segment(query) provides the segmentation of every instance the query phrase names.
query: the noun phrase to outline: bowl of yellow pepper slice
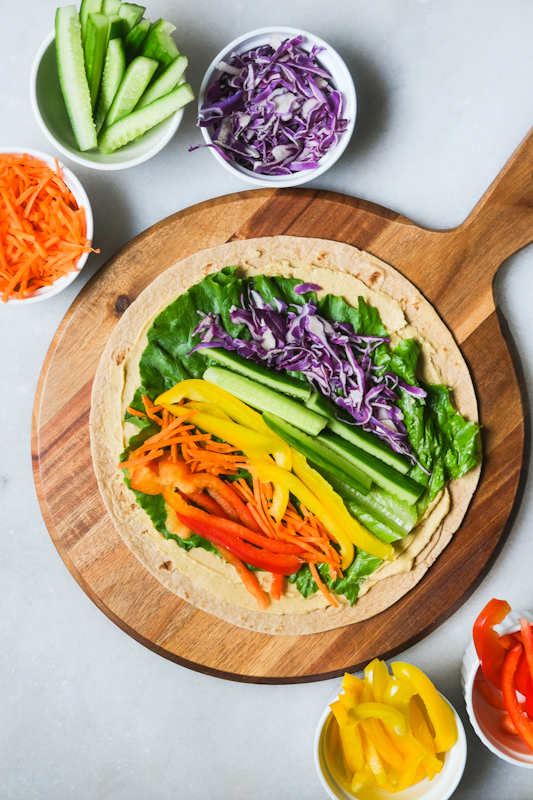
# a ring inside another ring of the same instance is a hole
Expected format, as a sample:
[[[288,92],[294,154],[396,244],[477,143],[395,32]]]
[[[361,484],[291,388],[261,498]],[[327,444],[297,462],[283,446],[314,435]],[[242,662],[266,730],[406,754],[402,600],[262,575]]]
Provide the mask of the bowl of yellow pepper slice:
[[[464,728],[456,712],[419,668],[403,662],[392,662],[392,676],[385,662],[375,659],[366,667],[363,678],[346,673],[342,682],[343,692],[325,709],[318,726],[315,738],[315,765],[324,789],[333,800],[384,800],[394,794],[401,800],[449,800],[462,776],[466,761],[466,738]]]

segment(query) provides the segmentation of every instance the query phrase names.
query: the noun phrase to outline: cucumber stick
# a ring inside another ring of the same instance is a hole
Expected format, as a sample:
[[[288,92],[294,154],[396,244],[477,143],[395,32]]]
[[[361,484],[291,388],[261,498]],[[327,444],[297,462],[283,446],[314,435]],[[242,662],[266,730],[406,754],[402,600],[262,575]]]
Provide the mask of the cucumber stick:
[[[184,83],[165,96],[160,98],[147,106],[133,112],[112,125],[104,131],[99,140],[99,147],[102,153],[110,153],[142,135],[151,128],[173,114],[195,98],[189,83]]]
[[[151,23],[149,19],[142,19],[127,35],[125,39],[125,49],[127,62],[129,63],[139,54],[145,39],[149,31]]]
[[[95,116],[95,120],[96,132],[99,133],[118,90],[124,76],[126,65],[124,46],[121,38],[109,40],[104,67],[99,98]]]
[[[325,427],[326,419],[308,409],[302,404],[248,378],[218,367],[209,367],[203,375],[203,379],[218,386],[249,405],[261,411],[271,413],[313,435],[317,434]]]
[[[85,45],[85,62],[87,78],[91,97],[91,104],[93,109],[95,108],[101,81],[109,34],[110,27],[109,18],[105,15],[98,13],[97,14],[89,13],[87,23]]]
[[[145,7],[129,3],[122,3],[119,8],[118,15],[124,19],[127,33],[137,25],[142,18],[145,11]]]
[[[157,60],[141,57],[137,57],[129,66],[126,71],[104,122],[104,128],[107,128],[131,113],[134,109],[149,83],[158,65]]]
[[[82,44],[85,44],[87,25],[89,13],[90,14],[100,13],[102,9],[102,0],[82,0],[80,8],[79,16],[81,27],[81,32]]]
[[[242,357],[234,352],[219,348],[201,348],[197,353],[217,362],[223,366],[284,394],[306,401],[311,393],[311,388],[307,381],[301,381],[291,377],[285,373],[264,367]],[[154,86],[158,83],[160,78],[152,85]],[[151,86],[145,94],[150,93]]]
[[[405,503],[379,487],[374,485],[366,495],[360,493],[345,481],[325,470],[315,464],[315,468],[330,484],[335,491],[341,496],[350,512],[354,515],[364,524],[361,517],[362,513],[366,513],[389,528],[401,538],[405,537],[416,525],[418,521],[418,515],[416,506]]]
[[[334,452],[315,437],[310,436],[276,416],[264,413],[263,418],[266,424],[281,438],[315,465],[330,472],[359,492],[365,495],[369,491],[371,484],[370,478],[351,464],[339,458]]]
[[[333,433],[326,432],[319,435],[318,440],[333,450],[339,456],[352,464],[366,474],[379,486],[410,505],[414,504],[422,494],[425,488],[406,475],[403,475],[393,468],[373,456]]]
[[[121,0],[103,0],[101,9],[101,13],[105,14],[109,16],[117,15],[121,5]]]
[[[91,97],[86,75],[81,35],[81,27],[77,10],[75,5],[59,7],[56,12],[55,25],[55,37],[59,78],[65,103],[77,144],[81,151],[85,151],[95,147],[97,143],[95,126],[93,121],[92,112]]]
[[[136,107],[142,108],[157,99],[165,95],[177,86],[188,64],[188,59],[184,56],[178,56],[150,86],[145,91]]]
[[[373,455],[396,469],[402,474],[406,474],[411,466],[408,458],[394,452],[390,446],[376,435],[365,431],[359,425],[349,424],[350,415],[332,401],[320,394],[314,393],[306,403],[307,407],[326,417],[328,421],[328,426],[332,431],[363,450]],[[346,423],[342,421],[344,418]]]
[[[143,44],[141,55],[158,60],[160,64],[157,77],[165,68],[180,55],[175,43],[170,34],[176,27],[164,20],[160,19],[154,23],[150,31]]]
[[[109,40],[117,38],[125,39],[125,33],[124,20],[116,14],[108,16],[110,26],[109,29]]]

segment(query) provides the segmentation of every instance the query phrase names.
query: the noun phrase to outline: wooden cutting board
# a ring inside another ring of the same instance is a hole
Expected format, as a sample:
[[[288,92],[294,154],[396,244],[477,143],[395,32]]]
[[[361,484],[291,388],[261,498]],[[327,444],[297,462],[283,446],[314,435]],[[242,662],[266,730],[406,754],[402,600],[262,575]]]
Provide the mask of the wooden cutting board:
[[[432,632],[464,602],[490,568],[513,523],[524,486],[529,455],[529,422],[519,363],[506,323],[494,301],[491,282],[504,259],[533,240],[533,130],[527,137],[466,221],[455,229],[444,231],[423,229],[398,214],[365,201],[329,192],[300,189],[246,191],[202,203],[165,219],[130,242],[103,266],[74,301],[55,335],[41,373],[34,406],[32,452],[35,480],[44,520],[61,557],[80,586],[109,618],[140,642],[173,661],[205,673],[241,681],[271,683],[305,682],[338,676],[345,670],[356,670],[376,656],[390,657]],[[196,609],[166,590],[138,561],[123,542],[106,513],[92,468],[89,434],[90,395],[94,375],[106,341],[124,311],[150,282],[175,262],[198,251],[233,240],[285,234],[333,239],[364,249],[397,268],[423,292],[452,331],[470,369],[479,400],[484,456],[481,481],[460,530],[420,583],[392,607],[377,616],[352,626],[303,637],[273,636],[242,630]]]

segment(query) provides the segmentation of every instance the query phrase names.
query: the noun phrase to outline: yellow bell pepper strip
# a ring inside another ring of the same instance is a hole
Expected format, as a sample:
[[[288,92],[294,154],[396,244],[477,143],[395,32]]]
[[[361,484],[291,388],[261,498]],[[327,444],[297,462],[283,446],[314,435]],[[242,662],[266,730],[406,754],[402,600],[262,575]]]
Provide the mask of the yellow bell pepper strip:
[[[364,769],[365,763],[365,759],[362,744],[361,736],[357,726],[351,724],[350,726],[341,728],[339,727],[343,756],[347,768],[347,773],[356,773]]]
[[[398,736],[404,735],[406,731],[405,719],[401,712],[387,704],[374,702],[363,702],[358,705],[357,708],[349,710],[348,715],[350,722],[357,724],[363,720],[369,718],[377,719],[390,726]]]
[[[352,562],[354,558],[354,548],[353,544],[346,535],[343,529],[326,509],[320,499],[316,497],[298,477],[266,459],[250,457],[250,467],[256,471],[259,480],[267,482],[268,481],[285,485],[292,494],[307,507],[310,512],[316,516],[333,536],[340,547],[341,563],[342,569],[346,569]]]
[[[387,773],[383,762],[373,743],[362,729],[361,731],[361,737],[363,746],[363,750],[366,762],[370,768],[375,778],[377,785],[381,788],[386,788],[387,782]]]
[[[405,768],[405,764],[404,759],[387,734],[379,719],[368,718],[363,720],[360,724],[367,737],[371,740],[382,759],[399,772],[403,772]]]
[[[339,698],[347,710],[356,708],[361,701],[361,696],[365,682],[355,676],[346,673],[343,679],[342,684],[344,690],[344,694],[339,695]]]
[[[360,701],[361,693],[365,684],[365,681],[349,673],[345,673],[341,684],[346,693],[350,691],[350,695],[356,703]]]
[[[398,783],[398,791],[402,791],[412,785],[416,779],[416,774],[420,764],[426,752],[424,748],[420,747],[420,752],[413,752],[411,756],[406,759],[404,771]]]
[[[191,379],[182,381],[166,392],[159,396],[156,404],[166,406],[177,403],[184,398],[194,401],[211,403],[221,409],[235,422],[241,425],[277,441],[279,445],[276,450],[270,451],[276,454],[276,462],[288,470],[292,468],[289,449],[285,442],[268,428],[261,415],[241,401],[223,389],[200,379]]]
[[[204,402],[199,402],[191,401],[186,404],[186,409],[193,409],[201,411],[216,417],[227,421],[231,421],[231,419],[223,410],[216,406],[210,403]]]
[[[410,682],[415,691],[420,697],[425,706],[429,718],[435,732],[435,749],[437,753],[448,752],[458,740],[458,732],[454,714],[447,701],[443,699],[428,677],[417,667],[403,662],[393,662],[391,666],[395,677]]]
[[[391,681],[391,677],[388,671],[386,663],[377,658],[368,664],[364,671],[365,679],[371,686],[375,701],[381,704],[388,686]]]
[[[427,750],[427,755],[422,759],[421,764],[426,770],[428,777],[431,781],[435,774],[441,771],[443,764],[436,756],[435,744],[432,736],[419,704],[421,699],[416,696],[411,699],[411,720],[412,732],[417,741]]]
[[[273,485],[273,492],[272,503],[270,509],[270,514],[277,522],[281,522],[286,512],[289,500],[289,491],[288,487],[275,482]]]
[[[373,535],[348,513],[341,497],[334,491],[329,483],[315,470],[309,466],[306,458],[291,447],[294,473],[321,502],[327,510],[342,526],[345,536],[356,546],[373,556],[391,561],[394,557],[395,552],[393,546],[383,542]]]
[[[348,727],[353,724],[350,720],[348,714],[348,710],[340,698],[331,704],[330,703],[330,708],[340,728]]]
[[[351,784],[351,790],[354,794],[367,787],[375,786],[375,782],[374,777],[372,773],[367,766],[364,770],[354,774]]]
[[[238,448],[248,456],[262,454],[266,455],[283,449],[283,445],[272,437],[260,433],[235,422],[224,420],[199,411],[194,417],[194,425],[200,429],[212,434]],[[167,404],[162,404],[169,412],[178,417],[187,413],[187,407]],[[288,453],[290,459],[290,450],[287,446]]]

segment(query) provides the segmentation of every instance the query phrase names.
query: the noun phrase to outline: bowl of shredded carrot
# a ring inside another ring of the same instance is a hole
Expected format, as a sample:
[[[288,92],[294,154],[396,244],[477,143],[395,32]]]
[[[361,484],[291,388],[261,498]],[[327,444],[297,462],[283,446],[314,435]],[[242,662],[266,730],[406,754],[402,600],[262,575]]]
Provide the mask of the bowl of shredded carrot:
[[[29,303],[43,300],[55,295],[72,283],[84,265],[90,252],[97,252],[91,246],[93,231],[93,219],[89,200],[81,184],[72,172],[50,156],[34,150],[7,147],[0,155],[0,296],[3,303]]]

